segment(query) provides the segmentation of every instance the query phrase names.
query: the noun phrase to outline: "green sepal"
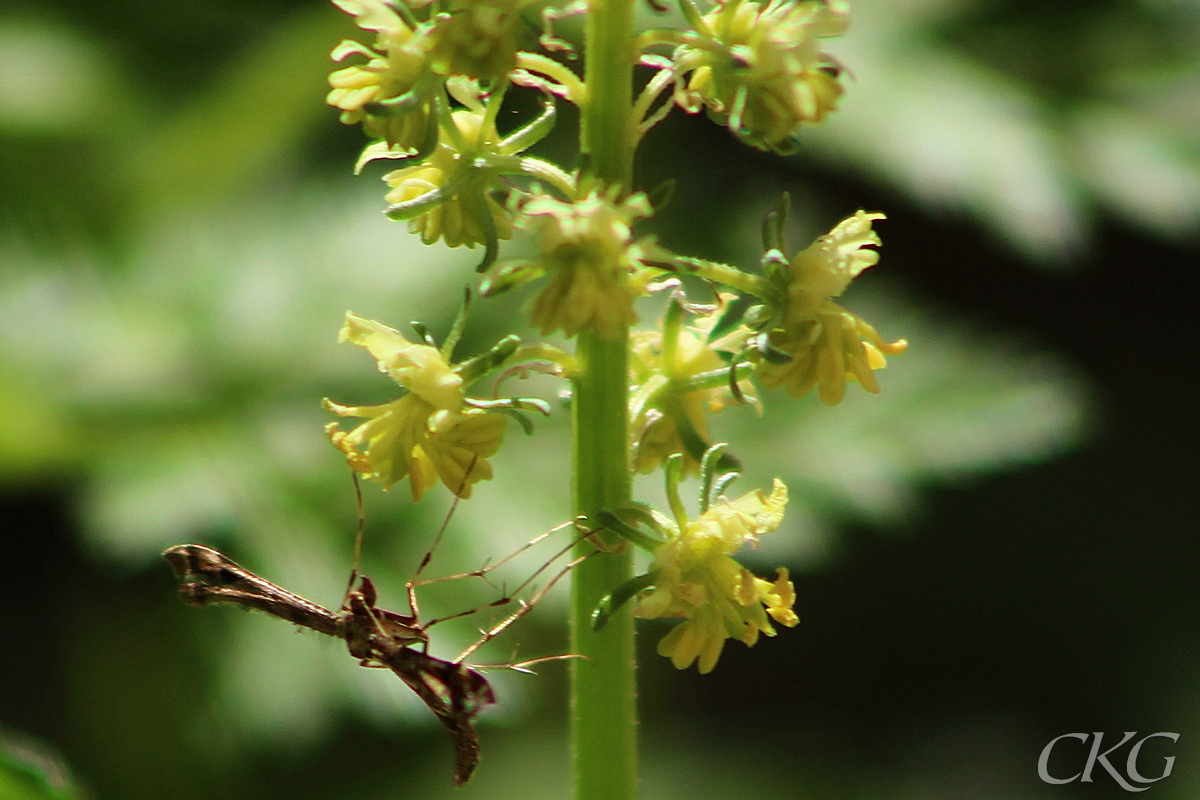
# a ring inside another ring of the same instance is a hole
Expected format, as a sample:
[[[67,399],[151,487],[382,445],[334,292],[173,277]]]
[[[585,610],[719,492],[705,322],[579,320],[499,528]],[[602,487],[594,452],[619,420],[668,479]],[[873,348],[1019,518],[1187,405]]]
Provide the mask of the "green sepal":
[[[384,118],[402,116],[406,115],[420,108],[426,98],[421,86],[415,86],[409,91],[395,97],[374,101],[364,104],[362,108],[364,112],[372,116]]]
[[[648,197],[650,205],[656,212],[668,205],[672,200],[677,187],[677,181],[674,179],[667,179],[657,185],[654,189],[650,191]]]
[[[354,166],[354,174],[359,175],[367,164],[373,161],[383,159],[402,162],[418,160],[425,158],[416,150],[394,150],[386,140],[381,139],[368,145],[360,154]]]
[[[493,272],[482,280],[480,286],[480,294],[485,297],[494,297],[518,286],[540,277],[546,273],[546,269],[536,261],[518,260],[503,264],[493,270]]]
[[[540,398],[507,398],[492,400],[484,400],[476,398],[468,398],[465,402],[472,407],[492,411],[503,411],[507,410],[521,412],[535,412],[549,417],[553,409],[548,402]]]
[[[690,419],[683,410],[676,397],[668,394],[668,399],[662,404],[662,410],[669,415],[674,423],[681,442],[687,453],[697,462],[702,462],[710,446],[695,428]],[[739,459],[727,453],[722,453],[718,462],[718,468],[728,470],[739,470],[743,467]]]
[[[683,302],[686,298],[682,297],[681,292],[674,294],[666,309],[661,322],[662,328],[662,353],[661,360],[668,378],[673,378],[676,361],[676,353],[679,334],[683,326],[684,310]]]
[[[737,327],[753,302],[749,297],[741,296],[728,304],[707,337],[707,343],[711,343],[731,332]]]
[[[655,584],[660,574],[659,569],[636,576],[624,582],[610,593],[601,598],[591,615],[591,624],[593,631],[598,632],[604,628],[611,616],[630,600],[647,588]]]
[[[753,330],[760,330],[770,323],[770,313],[764,304],[759,303],[750,306],[746,311],[743,317],[743,321],[747,326]]]
[[[475,198],[476,210],[483,226],[485,251],[483,259],[476,267],[476,273],[482,273],[488,270],[497,260],[499,252],[499,236],[495,221],[490,210],[486,193],[482,192]]]
[[[528,417],[517,410],[509,407],[502,407],[493,410],[497,413],[501,413],[515,420],[521,426],[523,433],[527,436],[531,436],[534,432],[533,422]]]
[[[779,204],[764,217],[762,231],[763,247],[764,251],[777,250],[781,252],[786,252],[786,226],[790,213],[790,196],[789,192],[782,192]]]
[[[437,348],[438,344],[430,332],[427,325],[418,321],[411,321],[410,325],[421,341],[426,345]]]
[[[630,501],[614,510],[600,509],[585,518],[584,524],[597,530],[606,529],[614,533],[638,547],[652,553],[667,541],[669,533],[647,505]],[[654,533],[647,533],[634,526],[644,526]]]
[[[409,200],[390,205],[383,211],[389,219],[400,221],[412,219],[424,213],[452,196],[452,192],[446,191],[446,187],[437,187]]]
[[[516,352],[520,345],[520,337],[515,334],[509,334],[501,339],[494,345],[486,351],[462,362],[455,366],[455,370],[462,378],[466,385],[500,367]]]
[[[776,348],[770,343],[768,334],[764,333],[755,337],[751,342],[752,346],[768,363],[777,364],[785,364],[792,361],[793,357],[789,354]]]
[[[720,462],[728,445],[724,443],[715,443],[705,451],[700,461],[700,491],[699,500],[700,514],[705,513],[709,509],[713,495],[713,483],[718,471],[721,467]]]
[[[689,26],[698,33],[708,32],[708,26],[703,19],[703,15],[700,10],[692,0],[679,0],[679,6],[681,11]]]
[[[539,398],[507,398],[495,400],[482,400],[474,398],[466,398],[464,402],[470,407],[491,412],[503,414],[516,420],[526,435],[531,435],[534,430],[532,421],[525,414],[531,412],[536,412],[548,417],[551,413],[550,404]]]
[[[684,457],[683,453],[675,453],[665,458],[664,471],[667,497],[677,529],[682,532],[687,528],[689,520],[680,496],[679,485],[683,478]]]
[[[451,328],[442,344],[440,351],[443,358],[449,363],[453,363],[453,355],[465,328],[466,322],[472,299],[472,295],[469,285],[463,289],[463,300],[452,324]]]
[[[496,148],[500,153],[511,154],[522,152],[538,142],[552,131],[556,122],[557,108],[554,96],[543,92],[542,104],[543,108],[542,112],[537,118],[500,141]]]
[[[731,471],[721,475],[716,479],[712,488],[712,498],[717,498],[721,496],[729,485],[740,476],[741,472]]]

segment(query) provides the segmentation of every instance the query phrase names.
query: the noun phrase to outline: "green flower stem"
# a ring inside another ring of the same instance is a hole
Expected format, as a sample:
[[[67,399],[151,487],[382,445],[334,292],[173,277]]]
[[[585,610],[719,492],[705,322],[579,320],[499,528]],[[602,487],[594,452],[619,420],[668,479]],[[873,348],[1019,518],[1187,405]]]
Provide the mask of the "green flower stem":
[[[711,281],[723,284],[744,293],[750,294],[760,298],[767,298],[771,291],[769,284],[760,277],[744,272],[736,267],[729,265],[686,256],[676,256],[671,259],[671,264],[683,272],[697,275]]]
[[[561,95],[571,102],[580,105],[584,102],[587,94],[584,83],[567,67],[544,55],[522,51],[517,54],[517,63],[520,68],[533,73],[539,73],[548,77],[557,82],[557,87]]]
[[[520,172],[542,179],[560,191],[566,200],[575,199],[576,190],[575,181],[572,176],[553,163],[534,157],[522,157],[519,161],[519,167]]]
[[[591,614],[602,598],[632,577],[632,549],[619,554],[604,553],[575,567],[572,582],[572,653],[583,657],[571,660],[572,728],[576,800],[632,800],[637,797],[635,652],[633,619],[628,610],[614,615],[599,634],[591,630]],[[627,431],[627,341],[606,341],[588,331],[579,335],[577,356],[583,368],[575,380],[574,415],[576,509],[580,514],[618,506],[630,498],[630,475]],[[607,545],[618,548],[620,539],[603,531]]]
[[[628,191],[632,181],[634,131],[631,119],[633,99],[633,70],[637,55],[633,45],[633,0],[590,0],[588,4],[586,44],[586,75],[587,98],[582,111],[581,149],[590,157],[590,171],[598,178],[610,184],[619,184]]]
[[[633,800],[637,797],[636,668],[633,619],[629,612],[616,614],[599,634],[591,629],[591,614],[601,599],[632,577],[632,552],[606,553],[581,563],[572,578],[572,653],[582,656],[571,663],[572,721],[575,800]],[[588,514],[625,503],[631,496],[631,470],[628,439],[628,332],[606,340],[589,330],[579,334],[576,354],[581,368],[574,381],[573,411],[575,506],[577,513]],[[587,155],[589,172],[604,183],[631,189],[634,131],[630,116],[633,102],[633,0],[589,0],[585,48],[587,98],[582,110],[581,148]],[[619,542],[615,534],[600,532],[615,549]],[[581,543],[582,552],[592,549],[591,543]]]
[[[677,383],[675,390],[678,394],[682,394],[716,388],[729,385],[730,379],[728,367],[722,369],[696,374],[683,381]],[[753,365],[748,363],[739,363],[735,369],[736,379],[740,381],[750,377],[753,371]]]

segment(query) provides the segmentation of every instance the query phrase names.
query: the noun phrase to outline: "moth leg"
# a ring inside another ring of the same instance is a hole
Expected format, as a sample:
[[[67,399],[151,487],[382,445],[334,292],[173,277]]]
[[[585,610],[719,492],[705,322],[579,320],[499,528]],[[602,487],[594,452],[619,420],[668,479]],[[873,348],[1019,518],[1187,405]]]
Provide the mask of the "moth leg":
[[[458,613],[434,619],[423,625],[424,629],[445,621],[472,615],[488,609],[508,605],[556,561],[582,541],[596,532],[594,529],[582,533],[566,545],[558,550],[513,591],[504,592],[504,596],[492,602]],[[577,519],[554,527],[534,538],[513,553],[478,570],[428,581],[425,583],[432,583],[473,576],[483,577],[488,572],[512,560],[552,534],[569,526],[579,524]],[[536,595],[538,599],[581,559],[577,559],[570,564]],[[528,611],[519,611],[520,616]]]
[[[458,664],[489,641],[497,636],[530,611],[546,594],[553,586],[575,567],[600,551],[592,551],[574,559],[566,565],[543,587],[527,600],[518,600],[519,608],[495,626],[488,630],[483,632],[479,638],[452,661]],[[539,574],[548,565],[544,565],[538,570]],[[531,581],[526,581],[521,588],[527,585]],[[506,602],[512,598],[505,598]],[[499,605],[499,601],[492,604]]]

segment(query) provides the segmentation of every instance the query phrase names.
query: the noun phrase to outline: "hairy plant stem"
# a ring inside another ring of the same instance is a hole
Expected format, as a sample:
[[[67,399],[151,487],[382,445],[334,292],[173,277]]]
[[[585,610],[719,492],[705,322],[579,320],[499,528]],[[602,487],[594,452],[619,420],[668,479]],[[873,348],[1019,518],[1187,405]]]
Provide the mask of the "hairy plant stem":
[[[632,576],[632,553],[606,554],[587,560],[575,569],[572,582],[572,652],[584,657],[571,660],[572,729],[575,800],[632,800],[637,796],[636,687],[633,619],[629,612],[616,614],[599,634],[591,629],[591,613],[600,599]],[[631,498],[631,470],[628,447],[628,331],[608,340],[586,330],[579,335],[576,355],[581,371],[575,376],[573,410],[575,510],[582,514],[613,507]],[[633,0],[589,0],[585,48],[587,97],[582,114],[581,148],[586,155],[588,172],[605,183],[631,189],[634,141],[631,114],[633,102]],[[580,543],[585,551],[593,545]],[[617,545],[615,536],[607,543]]]

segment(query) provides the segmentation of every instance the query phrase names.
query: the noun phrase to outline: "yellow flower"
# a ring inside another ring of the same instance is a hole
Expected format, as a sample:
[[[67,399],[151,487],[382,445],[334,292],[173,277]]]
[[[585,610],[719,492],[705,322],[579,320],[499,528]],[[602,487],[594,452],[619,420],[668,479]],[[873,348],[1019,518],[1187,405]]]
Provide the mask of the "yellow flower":
[[[715,342],[708,342],[709,334],[722,315],[725,306],[735,295],[722,295],[720,305],[710,313],[696,320],[696,325],[676,332],[672,364],[665,363],[664,334],[660,331],[638,331],[631,335],[630,369],[631,377],[631,427],[636,445],[634,459],[635,469],[642,473],[650,473],[667,457],[676,453],[684,454],[684,475],[700,466],[685,447],[674,412],[681,413],[690,427],[707,448],[708,440],[707,415],[746,401],[758,407],[753,385],[748,379],[738,382],[741,399],[735,397],[729,386],[727,362],[719,355],[722,349],[740,350],[731,340],[744,338],[745,328]],[[689,389],[686,381],[705,374],[717,376],[712,385]],[[724,370],[726,376],[715,375]]]
[[[782,302],[774,310],[775,325],[768,334],[769,351],[759,357],[755,372],[765,389],[785,388],[792,397],[802,397],[818,385],[821,400],[831,406],[842,400],[847,379],[855,379],[870,393],[881,391],[872,371],[886,367],[886,355],[898,355],[907,349],[907,341],[885,342],[869,323],[829,298],[840,296],[856,276],[879,261],[879,253],[869,247],[881,244],[871,224],[885,215],[860,211],[845,220],[793,258],[771,278],[781,289]]]
[[[878,251],[870,248],[882,244],[872,226],[873,221],[887,218],[884,214],[859,211],[837,224],[827,235],[819,237],[812,245],[793,256],[789,265],[789,278],[783,324],[785,328],[810,321],[825,299],[840,296],[854,279],[866,269],[876,264],[879,259]]]
[[[756,545],[758,536],[776,529],[782,521],[788,490],[777,478],[769,495],[760,490],[749,493],[734,501],[721,501],[673,535],[655,552],[653,569],[659,571],[654,586],[639,597],[636,614],[644,618],[685,618],[658,643],[658,653],[671,659],[677,669],[686,669],[695,661],[701,674],[712,671],[728,638],[738,639],[752,647],[761,635],[774,636],[776,632],[769,619],[791,628],[799,622],[792,609],[796,595],[786,569],[779,569],[773,582],[757,578],[730,557],[745,544]]]
[[[395,218],[409,218],[409,231],[420,234],[423,242],[429,245],[441,238],[449,248],[464,245],[470,248],[488,241],[487,229],[490,224],[498,239],[509,239],[512,234],[512,226],[507,210],[487,194],[491,183],[498,179],[492,173],[476,168],[475,161],[479,155],[495,151],[500,138],[492,122],[484,132],[485,111],[477,96],[465,91],[455,91],[455,97],[473,101],[467,108],[459,109],[450,114],[459,136],[441,135],[436,149],[423,163],[395,170],[384,175],[383,179],[392,190],[385,197],[396,209],[406,203],[420,202],[420,198],[435,198],[428,203],[419,205],[416,216],[388,212]],[[472,151],[462,152],[455,141],[465,142]]]
[[[697,32],[706,41],[706,46],[681,46],[674,56],[677,71],[692,74],[685,88],[677,91],[677,103],[692,114],[706,107],[710,115],[757,149],[791,150],[790,139],[803,122],[819,122],[833,108],[842,91],[835,66],[818,50],[817,39],[843,34],[848,24],[844,9],[814,0],[771,0],[766,4],[749,0],[727,0],[700,19]]]
[[[431,74],[427,62],[427,28],[423,26],[415,31],[383,0],[332,0],[337,7],[355,17],[359,28],[377,33],[375,48],[350,40],[343,40],[331,53],[333,61],[340,62],[353,55],[362,55],[368,59],[364,64],[345,67],[332,73],[328,78],[332,88],[327,97],[327,103],[340,109],[342,122],[348,124],[363,123],[364,131],[372,137],[385,139],[390,147],[400,150],[414,150],[425,140],[429,125],[433,124],[429,97],[423,96],[422,88],[435,86],[428,79]],[[411,93],[410,101],[386,114],[371,113],[368,105],[398,98]]]
[[[334,445],[344,453],[351,468],[366,478],[378,480],[385,489],[405,477],[409,478],[414,501],[418,501],[440,479],[452,492],[469,499],[473,483],[492,478],[492,468],[486,459],[498,452],[506,424],[505,415],[469,408],[458,414],[438,409],[415,394],[409,394],[395,401],[375,406],[345,406],[325,400],[325,408],[340,416],[362,417],[367,420],[348,432],[340,430],[336,423],[328,423],[326,431]]]
[[[777,328],[768,335],[771,348],[787,355],[789,360],[779,363],[764,358],[756,365],[756,374],[766,389],[785,388],[792,397],[800,398],[817,386],[820,399],[827,405],[835,405],[843,398],[847,379],[855,379],[868,391],[879,394],[880,388],[872,372],[887,365],[886,355],[898,355],[907,349],[907,341],[885,342],[871,325],[852,312],[826,299],[812,321],[798,326],[798,332],[790,335]]]
[[[634,219],[652,213],[645,194],[637,193],[617,203],[614,192],[593,190],[581,199],[566,203],[545,194],[532,197],[520,205],[521,225],[532,231],[540,256],[537,261],[525,263],[531,274],[551,273],[549,283],[535,300],[531,317],[533,325],[545,335],[560,329],[569,337],[586,328],[594,328],[601,337],[612,339],[637,320],[632,301],[644,292],[644,282],[640,273],[642,253],[638,243],[632,242],[631,226]],[[503,268],[513,268],[511,262]]]
[[[505,415],[465,406],[461,378],[435,347],[408,341],[396,331],[377,322],[348,313],[338,342],[350,342],[366,349],[377,360],[379,368],[410,393],[394,401],[374,406],[346,406],[326,400],[324,406],[335,414],[367,419],[349,432],[340,430],[335,422],[325,426],[333,444],[344,453],[351,468],[368,479],[376,479],[386,488],[408,476],[415,501],[439,480],[464,499],[470,496],[472,483],[491,478],[492,470],[486,459],[495,454],[501,444],[506,422]]]

